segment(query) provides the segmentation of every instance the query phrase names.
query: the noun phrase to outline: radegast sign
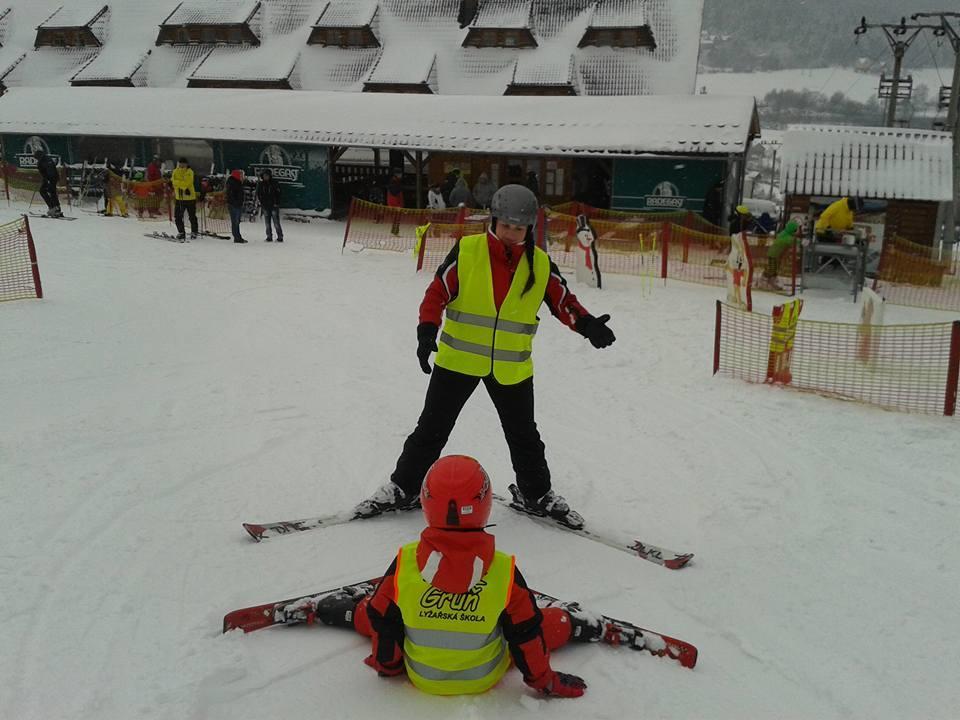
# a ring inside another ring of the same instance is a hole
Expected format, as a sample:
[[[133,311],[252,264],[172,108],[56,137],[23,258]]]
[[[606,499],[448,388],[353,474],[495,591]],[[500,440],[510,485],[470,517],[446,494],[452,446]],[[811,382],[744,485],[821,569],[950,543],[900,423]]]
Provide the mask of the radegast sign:
[[[678,210],[683,208],[687,198],[681,195],[678,186],[671,182],[664,180],[656,185],[652,194],[645,196],[646,207],[651,209],[662,210]]]
[[[250,164],[250,168],[258,178],[264,170],[269,170],[273,178],[279,182],[297,187],[304,187],[301,177],[304,167],[293,164],[289,154],[282,146],[274,144],[266,147],[261,154],[259,162]]]
[[[38,136],[30,136],[25,140],[22,153],[15,154],[18,167],[24,169],[36,169],[38,164],[37,158],[34,156],[35,150],[41,150],[46,154],[50,155],[55,164],[61,165],[61,157],[55,154],[51,155],[48,145],[44,139]]]

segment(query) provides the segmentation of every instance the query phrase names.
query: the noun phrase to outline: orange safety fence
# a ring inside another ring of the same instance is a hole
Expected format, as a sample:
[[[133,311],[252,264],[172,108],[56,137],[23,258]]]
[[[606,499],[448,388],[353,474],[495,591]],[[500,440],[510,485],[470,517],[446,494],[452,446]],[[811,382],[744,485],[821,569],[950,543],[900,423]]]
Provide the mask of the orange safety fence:
[[[201,233],[227,238],[232,237],[231,224],[225,191],[207,192],[202,203],[198,199],[198,218],[200,222]]]
[[[874,287],[889,303],[894,304],[960,312],[960,279],[956,271],[956,265],[947,260],[939,260],[932,257],[934,250],[930,247],[912,243],[897,236],[883,244]]]
[[[417,247],[417,270],[424,269],[433,273],[440,265],[460,238],[467,235],[484,233],[486,229],[486,224],[482,222],[459,223],[439,223],[431,222],[426,228],[421,242]]]
[[[597,240],[598,264],[602,272],[684,281],[723,287],[727,282],[726,266],[731,244],[729,235],[704,232],[663,220],[665,213],[616,213],[598,211],[591,221]],[[418,270],[434,271],[449,251],[456,237],[482,230],[490,213],[482,210],[459,208],[437,211],[394,208],[353,199],[343,240],[368,248],[401,251],[418,250]],[[578,250],[576,216],[545,207],[541,214],[538,233],[552,260],[560,267],[573,268]],[[799,254],[795,245],[781,259],[778,270],[782,293],[793,294],[796,290],[799,267]],[[762,269],[767,266],[767,247],[774,237],[746,236],[755,265],[754,284],[757,290],[769,289],[762,284]],[[428,225],[439,225],[424,238],[422,252],[417,247],[416,227]],[[574,209],[590,207],[568,202],[561,208]],[[680,220],[691,213],[672,213]],[[659,218],[655,221],[639,222],[637,218]],[[604,219],[604,214],[628,219]]]
[[[398,208],[381,205],[354,198],[352,199],[344,239],[344,245],[349,242],[361,245],[365,248],[398,251],[412,251],[416,245],[416,228],[430,223],[446,224],[483,222],[488,215],[487,211],[455,207],[441,210]]]
[[[863,402],[898,411],[949,415],[955,415],[958,377],[960,373],[960,322],[916,325],[864,325],[798,320],[792,350],[789,387],[835,397]],[[756,383],[767,383],[773,326],[772,316],[742,310],[718,301],[715,323],[714,372]],[[864,327],[870,327],[866,337]]]
[[[692,230],[706,233],[723,235],[727,232],[719,226],[712,223],[702,216],[689,210],[669,211],[620,211],[597,208],[581,202],[572,201],[551,206],[552,211],[560,214],[576,216],[581,214],[585,215],[591,220],[605,220],[613,222],[637,222],[641,223],[662,222],[670,222]]]
[[[0,226],[0,301],[34,298],[42,298],[43,294],[40,279],[36,252],[28,220],[25,216],[19,219]]]

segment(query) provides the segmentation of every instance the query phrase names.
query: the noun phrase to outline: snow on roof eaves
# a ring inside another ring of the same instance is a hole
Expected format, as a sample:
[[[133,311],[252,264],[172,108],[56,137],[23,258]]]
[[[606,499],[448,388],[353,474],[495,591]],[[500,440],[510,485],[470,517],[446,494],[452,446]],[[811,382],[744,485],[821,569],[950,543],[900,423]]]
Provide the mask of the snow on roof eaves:
[[[348,28],[364,27],[371,24],[378,10],[379,6],[377,0],[330,0],[323,12],[315,24],[315,27]]]
[[[516,85],[531,86],[569,85],[573,83],[574,70],[574,59],[572,55],[565,58],[561,57],[546,59],[532,59],[527,55],[521,55],[517,60],[513,75],[512,84]]]
[[[590,27],[597,28],[623,28],[640,27],[647,24],[645,8],[647,0],[599,0],[590,22]]]
[[[259,6],[259,0],[206,0],[185,0],[163,21],[162,26],[203,25],[233,25],[247,22]]]
[[[94,6],[86,5],[63,6],[40,24],[39,28],[45,29],[73,28],[85,27],[94,23],[109,7],[105,4],[98,4]]]
[[[143,52],[135,48],[119,48],[113,51],[103,50],[100,54],[73,76],[70,80],[80,82],[129,80],[143,64],[150,54],[150,50]]]
[[[783,135],[783,158],[780,186],[785,193],[834,196],[858,196],[866,198],[948,201],[952,198],[952,139],[949,133],[923,130],[845,126],[793,126]]]
[[[532,8],[532,0],[481,0],[477,13],[470,27],[477,29],[510,29],[529,28]]]
[[[299,59],[299,49],[297,45],[281,47],[274,44],[251,49],[233,46],[215,47],[194,70],[189,76],[189,80],[202,80],[255,81],[288,79]]]
[[[588,97],[489,97],[388,94],[158,88],[15,88],[0,98],[0,133],[184,138],[415,149],[484,153],[605,156],[653,154],[725,155],[743,153],[750,141],[757,113],[753,97],[696,96]],[[129,107],[176,107],[178,112],[130,114]],[[44,107],[45,113],[38,115],[35,107]]]
[[[436,54],[428,48],[419,51],[405,50],[401,53],[400,48],[394,48],[394,52],[383,51],[369,76],[366,82],[377,84],[421,84],[427,82],[436,62]]]

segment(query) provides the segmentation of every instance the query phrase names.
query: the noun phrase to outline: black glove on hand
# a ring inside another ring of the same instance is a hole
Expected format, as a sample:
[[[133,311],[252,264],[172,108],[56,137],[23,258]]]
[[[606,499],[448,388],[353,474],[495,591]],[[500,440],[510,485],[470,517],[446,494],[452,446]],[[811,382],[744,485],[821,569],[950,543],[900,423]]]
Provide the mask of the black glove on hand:
[[[599,349],[607,347],[613,343],[616,339],[614,333],[606,324],[610,317],[609,313],[598,317],[587,315],[579,318],[575,324],[575,330],[589,340],[594,347]]]
[[[417,330],[418,344],[417,355],[421,368],[425,374],[431,374],[431,367],[429,363],[430,354],[438,351],[436,340],[439,328],[435,325],[431,323],[423,322],[418,325]]]

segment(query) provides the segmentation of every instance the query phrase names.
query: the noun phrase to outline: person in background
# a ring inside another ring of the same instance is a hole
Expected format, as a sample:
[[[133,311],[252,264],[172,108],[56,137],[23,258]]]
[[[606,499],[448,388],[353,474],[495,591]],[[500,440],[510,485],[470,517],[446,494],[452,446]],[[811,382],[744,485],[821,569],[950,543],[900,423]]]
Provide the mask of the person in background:
[[[48,207],[47,216],[52,217],[63,217],[57,191],[57,183],[59,179],[59,173],[56,162],[43,150],[39,148],[34,151],[34,156],[37,162],[37,169],[40,175],[41,181],[39,193],[44,200]]]
[[[488,209],[492,198],[497,188],[485,172],[481,172],[473,189],[473,196],[477,208]]]
[[[147,166],[146,171],[146,182],[155,182],[162,179],[162,162],[160,156],[155,153],[151,161]]]
[[[587,686],[582,677],[558,672],[551,667],[551,652],[571,642],[594,642],[605,632],[603,621],[587,612],[556,607],[540,609],[513,557],[496,549],[495,537],[486,532],[492,507],[493,492],[488,474],[476,459],[462,454],[439,458],[427,472],[419,497],[426,525],[417,540],[402,546],[372,594],[343,592],[327,596],[317,604],[314,618],[327,625],[346,627],[371,638],[371,653],[363,662],[383,677],[406,676],[417,689],[432,695],[461,695],[482,693],[495,686],[510,669],[512,659],[527,686],[548,697],[573,698],[582,696]],[[424,612],[421,599],[432,597],[441,610],[445,599],[469,598],[471,612]]]
[[[814,230],[817,242],[839,242],[842,233],[853,228],[856,212],[862,211],[862,201],[856,198],[843,197],[828,206],[817,221]]]
[[[585,522],[552,487],[549,467],[534,415],[533,344],[539,321],[537,314],[544,302],[559,322],[588,340],[596,349],[608,347],[616,338],[607,324],[611,316],[593,317],[569,290],[564,279],[545,251],[536,246],[534,231],[540,205],[532,192],[520,184],[502,186],[492,198],[489,231],[460,238],[438,269],[420,304],[416,354],[422,371],[431,376],[417,427],[407,438],[390,480],[354,508],[355,517],[371,517],[387,511],[409,509],[416,504],[425,474],[440,455],[467,400],[482,382],[495,407],[506,439],[517,482],[516,499],[534,513],[577,529]],[[432,353],[438,353],[433,368],[428,361]]]
[[[448,172],[441,187],[441,193],[447,207],[451,206],[450,194],[454,188],[461,174],[460,170],[457,167]]]
[[[154,154],[151,162],[147,165],[145,178],[147,182],[156,183],[156,186],[151,187],[143,202],[147,207],[148,212],[152,216],[159,216],[159,210],[163,197],[164,191],[161,183],[163,175],[162,161],[159,155]],[[142,207],[138,211],[142,216]]]
[[[277,235],[277,242],[283,242],[283,231],[280,220],[280,212],[281,190],[279,183],[273,178],[272,173],[269,169],[265,169],[261,172],[260,181],[257,187],[257,196],[264,219],[266,236],[264,242],[272,242],[274,227]]]
[[[199,231],[196,208],[198,195],[196,190],[194,173],[186,157],[181,157],[171,175],[171,182],[175,201],[174,218],[178,233],[177,239],[181,240],[185,239],[184,213],[188,214],[191,226],[191,238],[197,238]]]
[[[761,235],[767,234],[760,225],[757,220],[752,214],[746,205],[737,205],[730,219],[730,234],[738,234],[743,233]]]
[[[440,183],[433,183],[428,190],[428,209],[441,210],[447,208],[441,190]]]
[[[768,212],[763,212],[757,222],[757,226],[762,232],[764,234],[768,235],[774,232],[776,228],[776,223]]]
[[[465,178],[461,176],[458,179],[454,188],[450,194],[450,201],[452,207],[462,206],[468,208],[476,207],[476,202],[470,191]]]
[[[126,177],[125,170],[108,160],[104,169],[104,187],[105,205],[104,216],[110,217],[116,214],[124,218],[128,216],[125,197],[129,184]]]
[[[534,193],[538,200],[540,199],[540,183],[536,172],[531,170],[532,171],[528,171],[525,186]]]
[[[230,217],[233,240],[236,243],[244,243],[248,242],[241,235],[240,225],[242,217],[244,201],[244,192],[243,187],[244,175],[242,170],[238,169],[234,169],[228,178],[225,185],[225,190],[226,200]]]
[[[780,268],[780,259],[785,250],[798,241],[797,234],[800,226],[796,220],[790,220],[774,240],[767,250],[767,266],[764,271],[763,276],[764,285],[769,289],[777,291],[782,289],[778,279]]]
[[[404,207],[403,187],[399,173],[394,173],[391,177],[387,185],[386,194],[386,199],[388,207],[400,208]]]

